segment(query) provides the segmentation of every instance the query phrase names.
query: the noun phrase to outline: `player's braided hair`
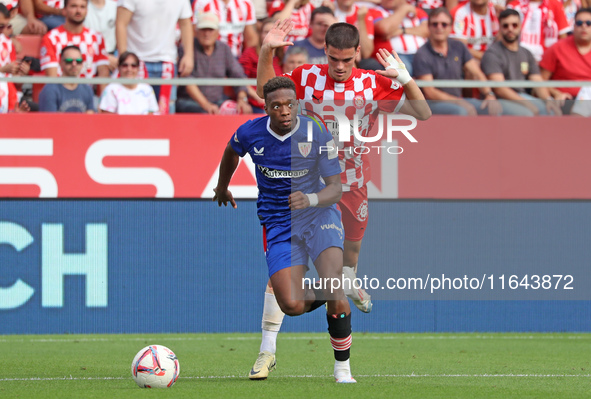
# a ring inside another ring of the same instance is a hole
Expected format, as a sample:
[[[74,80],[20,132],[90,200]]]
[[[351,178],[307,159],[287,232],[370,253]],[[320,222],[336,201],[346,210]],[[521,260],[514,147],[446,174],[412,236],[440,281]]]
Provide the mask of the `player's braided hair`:
[[[347,23],[335,23],[328,28],[325,37],[326,47],[330,46],[338,50],[343,50],[352,48],[357,49],[360,42],[359,32],[355,26]]]
[[[280,89],[288,89],[293,90],[295,93],[296,91],[295,85],[292,80],[286,77],[274,77],[267,82],[263,87],[263,91],[265,102],[267,99],[268,94]]]

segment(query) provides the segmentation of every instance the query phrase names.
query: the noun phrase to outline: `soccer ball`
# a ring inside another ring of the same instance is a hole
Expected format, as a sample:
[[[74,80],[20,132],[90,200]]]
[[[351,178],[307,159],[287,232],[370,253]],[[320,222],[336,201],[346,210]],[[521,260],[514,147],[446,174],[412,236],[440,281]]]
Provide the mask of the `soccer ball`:
[[[176,381],[180,372],[180,368],[178,360],[175,354],[167,347],[160,345],[151,345],[142,349],[138,352],[133,360],[131,367],[132,378],[140,388],[167,388],[172,386]]]

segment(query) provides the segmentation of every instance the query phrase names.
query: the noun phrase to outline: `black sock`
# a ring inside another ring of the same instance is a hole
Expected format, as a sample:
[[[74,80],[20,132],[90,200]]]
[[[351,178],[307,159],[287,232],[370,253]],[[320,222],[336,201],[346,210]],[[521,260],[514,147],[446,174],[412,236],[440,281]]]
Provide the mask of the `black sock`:
[[[352,339],[351,336],[351,314],[346,315],[345,313],[331,315],[327,314],[328,329],[331,339],[331,343],[333,347],[334,351],[335,360],[342,361],[348,360],[350,356],[350,348]]]

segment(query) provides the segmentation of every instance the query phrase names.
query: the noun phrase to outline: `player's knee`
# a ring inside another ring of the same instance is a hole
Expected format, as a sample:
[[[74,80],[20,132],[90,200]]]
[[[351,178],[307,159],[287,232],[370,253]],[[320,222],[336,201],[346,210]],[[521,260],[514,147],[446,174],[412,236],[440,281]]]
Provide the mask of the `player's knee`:
[[[303,314],[305,311],[305,302],[302,300],[289,300],[287,301],[283,301],[279,303],[281,309],[286,315],[293,316],[297,316]]]

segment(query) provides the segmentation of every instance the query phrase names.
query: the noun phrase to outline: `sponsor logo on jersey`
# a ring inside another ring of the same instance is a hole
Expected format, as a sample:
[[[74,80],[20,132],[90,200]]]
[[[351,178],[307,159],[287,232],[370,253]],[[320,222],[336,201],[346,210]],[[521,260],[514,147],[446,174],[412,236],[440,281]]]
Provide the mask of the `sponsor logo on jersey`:
[[[259,149],[255,148],[257,147],[252,147],[254,148],[254,152],[255,154],[253,155],[262,156],[263,156],[264,147],[262,147]]]
[[[297,170],[281,170],[273,169],[260,165],[256,165],[259,170],[265,177],[274,179],[279,178],[297,178],[302,177],[308,174],[309,169]]]

